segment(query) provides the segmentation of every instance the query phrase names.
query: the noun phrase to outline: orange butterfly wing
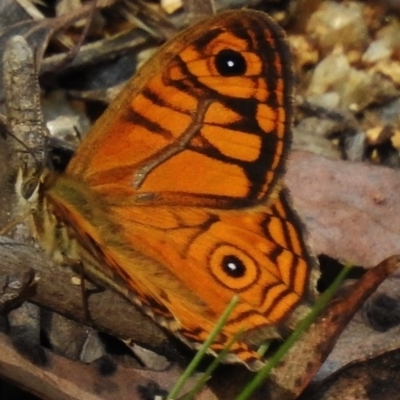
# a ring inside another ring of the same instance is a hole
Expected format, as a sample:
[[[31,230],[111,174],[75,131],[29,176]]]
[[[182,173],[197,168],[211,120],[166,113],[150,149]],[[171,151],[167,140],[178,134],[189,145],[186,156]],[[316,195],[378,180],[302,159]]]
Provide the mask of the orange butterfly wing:
[[[290,138],[292,76],[289,54],[283,32],[262,13],[246,11],[238,13],[224,14],[187,30],[169,43],[145,65],[97,123],[92,132],[82,145],[68,169],[68,174],[79,178],[100,194],[117,193],[138,203],[173,204],[234,208],[259,203],[268,199],[281,176]],[[237,64],[229,70],[229,62]]]
[[[280,336],[281,328],[292,328],[308,308],[314,263],[303,241],[300,222],[288,203],[286,190],[280,190],[285,158],[290,144],[292,76],[288,49],[283,33],[265,14],[251,10],[223,14],[187,30],[162,48],[131,81],[96,124],[71,161],[65,174],[50,184],[46,196],[56,215],[69,226],[89,257],[89,263],[103,280],[129,296],[131,291],[146,312],[190,342],[202,343],[234,294],[239,294],[240,301],[212,348],[219,351],[239,328],[246,328],[246,334],[232,349],[233,354],[252,368],[259,367],[259,357],[252,348],[266,339]]]

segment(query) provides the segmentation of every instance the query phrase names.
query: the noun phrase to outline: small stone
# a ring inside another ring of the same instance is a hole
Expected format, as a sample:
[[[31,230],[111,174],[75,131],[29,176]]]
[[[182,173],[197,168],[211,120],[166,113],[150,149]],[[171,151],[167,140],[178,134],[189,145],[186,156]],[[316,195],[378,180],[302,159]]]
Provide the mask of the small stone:
[[[161,0],[161,6],[164,10],[166,13],[171,14],[173,13],[182,7],[183,3],[182,4],[182,0]]]
[[[372,42],[371,43],[362,57],[362,61],[366,64],[373,64],[377,62],[382,60],[389,59],[392,54],[392,50],[387,40],[383,39],[379,39]]]
[[[340,101],[340,97],[338,93],[333,91],[332,91],[324,93],[307,96],[307,100],[312,104],[314,104],[327,109],[332,110],[339,107]]]
[[[340,82],[346,79],[349,73],[350,65],[342,49],[338,47],[329,55],[322,60],[315,69],[310,83],[308,89],[307,94],[310,95],[322,94],[332,90],[336,85],[340,80]]]
[[[382,126],[378,126],[367,130],[366,133],[366,137],[369,144],[372,145],[377,144],[383,128]]]
[[[339,47],[321,61],[315,69],[307,91],[307,100],[313,103],[323,104],[326,108],[331,108],[339,107],[344,110],[349,110],[357,112],[367,106],[371,100],[370,92],[371,84],[371,77],[367,72],[355,69],[350,64],[341,47]]]
[[[345,51],[353,49],[360,49],[364,50],[369,40],[368,30],[363,17],[363,10],[364,6],[359,3],[352,2],[340,4],[331,1],[327,1],[322,3],[318,9],[310,18],[306,28],[306,31],[315,42],[323,54],[327,54],[338,44],[342,45]]]
[[[391,142],[394,148],[397,148],[395,149],[400,150],[400,129],[395,129],[393,135],[391,138]]]

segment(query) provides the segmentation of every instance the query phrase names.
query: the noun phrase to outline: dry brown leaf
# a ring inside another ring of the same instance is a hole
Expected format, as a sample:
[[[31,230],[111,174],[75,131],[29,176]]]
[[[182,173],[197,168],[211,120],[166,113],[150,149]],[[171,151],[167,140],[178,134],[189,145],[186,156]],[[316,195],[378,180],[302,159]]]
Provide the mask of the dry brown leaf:
[[[320,385],[305,393],[302,399],[307,400],[335,400],[339,399],[354,400],[398,400],[400,391],[400,373],[399,369],[400,359],[400,350],[396,349],[376,356],[364,359],[346,366],[330,377]]]
[[[364,359],[372,354],[379,354],[396,349],[400,348],[400,325],[398,325],[398,309],[400,301],[398,294],[399,290],[399,284],[400,272],[397,271],[382,283],[376,291],[350,322],[346,327],[328,358],[326,362],[318,373],[318,381],[340,368],[351,362]],[[373,328],[368,322],[367,316],[372,306],[383,297],[392,299],[386,311],[382,304],[378,310],[380,318],[384,318],[386,325],[386,330],[378,330]]]
[[[393,254],[400,253],[400,204],[398,200],[400,192],[400,176],[398,172],[389,168],[365,164],[327,159],[310,153],[296,151],[291,154],[286,178],[286,182],[291,192],[294,204],[309,232],[312,244],[317,254],[325,254],[342,261],[364,266],[372,266]]]

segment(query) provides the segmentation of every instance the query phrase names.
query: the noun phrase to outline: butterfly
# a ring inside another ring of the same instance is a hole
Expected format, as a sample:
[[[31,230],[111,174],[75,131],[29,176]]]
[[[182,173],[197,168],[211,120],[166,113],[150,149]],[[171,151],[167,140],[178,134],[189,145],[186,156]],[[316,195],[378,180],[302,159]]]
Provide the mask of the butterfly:
[[[42,171],[35,192],[35,224],[44,248],[58,260],[80,260],[86,275],[126,296],[157,322],[194,348],[203,343],[233,296],[238,295],[240,300],[211,347],[213,353],[219,353],[239,330],[245,331],[233,345],[225,362],[243,362],[249,369],[259,369],[264,362],[255,349],[266,340],[283,337],[308,312],[314,300],[317,264],[304,239],[304,230],[282,181],[291,140],[292,89],[293,81],[289,48],[283,30],[267,15],[259,11],[242,10],[223,13],[187,29],[165,45],[144,65],[96,122],[62,173],[46,169]]]

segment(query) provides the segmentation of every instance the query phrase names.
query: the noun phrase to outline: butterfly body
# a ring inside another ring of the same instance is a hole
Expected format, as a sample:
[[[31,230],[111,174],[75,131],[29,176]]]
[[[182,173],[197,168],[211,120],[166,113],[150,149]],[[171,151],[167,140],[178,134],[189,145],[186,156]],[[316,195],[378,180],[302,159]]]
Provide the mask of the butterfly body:
[[[265,14],[252,11],[237,11],[218,16],[187,30],[161,49],[158,54],[143,67],[99,120],[77,151],[64,173],[58,176],[50,172],[40,188],[40,210],[54,217],[68,232],[68,241],[61,246],[69,258],[82,260],[86,272],[139,304],[145,312],[195,347],[204,341],[234,294],[241,299],[212,347],[212,351],[219,352],[239,329],[245,329],[243,337],[233,345],[229,359],[244,362],[250,369],[259,368],[261,361],[254,349],[266,339],[279,337],[288,329],[292,329],[309,308],[314,296],[315,262],[303,240],[301,223],[291,207],[287,192],[282,183],[286,155],[290,146],[292,76],[287,45],[282,32]],[[38,231],[44,231],[45,217],[37,220]]]

